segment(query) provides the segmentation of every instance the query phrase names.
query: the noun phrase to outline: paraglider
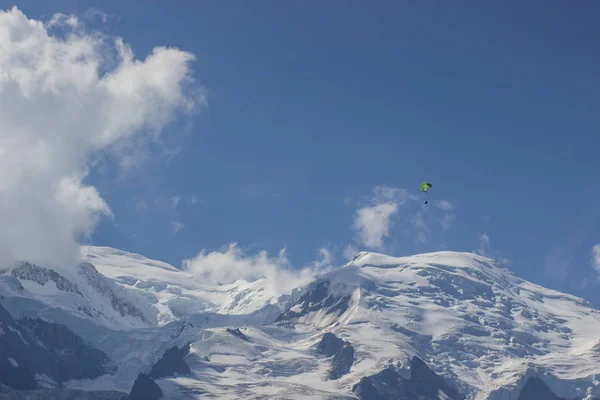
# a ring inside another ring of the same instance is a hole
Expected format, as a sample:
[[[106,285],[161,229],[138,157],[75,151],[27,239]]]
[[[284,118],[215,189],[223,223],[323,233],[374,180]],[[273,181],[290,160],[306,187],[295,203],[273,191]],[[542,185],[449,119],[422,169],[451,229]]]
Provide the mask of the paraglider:
[[[429,188],[432,187],[432,184],[428,182],[423,182],[420,187],[421,191],[425,193],[427,193]],[[426,199],[424,204],[428,204],[428,202]]]

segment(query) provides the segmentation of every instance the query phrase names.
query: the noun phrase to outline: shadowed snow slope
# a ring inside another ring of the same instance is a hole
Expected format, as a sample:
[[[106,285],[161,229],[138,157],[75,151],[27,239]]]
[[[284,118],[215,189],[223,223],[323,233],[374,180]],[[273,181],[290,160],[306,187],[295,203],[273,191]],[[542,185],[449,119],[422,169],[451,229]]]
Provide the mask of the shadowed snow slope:
[[[68,382],[70,388],[93,390],[129,390],[139,373],[150,374],[153,366],[174,346],[190,348],[184,359],[190,370],[155,380],[168,399],[202,398],[208,394],[220,399],[299,399],[386,398],[385,389],[404,394],[401,400],[432,396],[428,391],[439,388],[437,398],[465,398],[471,400],[515,400],[525,385],[540,381],[558,398],[591,400],[600,397],[600,387],[595,375],[600,373],[600,313],[577,297],[546,289],[521,279],[491,260],[469,253],[441,252],[397,258],[373,253],[360,253],[349,263],[323,275],[310,284],[284,296],[276,296],[260,281],[218,285],[200,280],[165,263],[110,248],[83,247],[87,263],[74,272],[51,272],[32,269],[0,276],[0,291],[5,306],[15,317],[40,315],[63,323],[108,354],[119,369],[113,374],[90,380]],[[323,351],[334,337],[337,351]]]

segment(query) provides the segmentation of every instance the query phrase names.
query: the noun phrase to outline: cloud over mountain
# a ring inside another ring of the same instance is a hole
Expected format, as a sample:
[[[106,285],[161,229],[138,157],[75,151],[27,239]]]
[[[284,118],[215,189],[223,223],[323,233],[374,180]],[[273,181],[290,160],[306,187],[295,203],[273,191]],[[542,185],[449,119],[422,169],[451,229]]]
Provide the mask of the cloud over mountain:
[[[110,208],[97,189],[85,182],[93,161],[102,154],[125,169],[137,164],[150,143],[158,141],[164,128],[181,113],[192,113],[204,102],[202,93],[194,87],[189,63],[195,59],[193,54],[173,48],[157,47],[143,60],[136,59],[131,48],[121,39],[87,31],[77,17],[58,14],[45,23],[27,18],[17,7],[0,12],[0,142],[0,217],[3,222],[0,228],[0,259],[4,262],[19,259],[59,264],[73,263],[78,255],[77,239],[91,235],[101,217],[111,216]]]

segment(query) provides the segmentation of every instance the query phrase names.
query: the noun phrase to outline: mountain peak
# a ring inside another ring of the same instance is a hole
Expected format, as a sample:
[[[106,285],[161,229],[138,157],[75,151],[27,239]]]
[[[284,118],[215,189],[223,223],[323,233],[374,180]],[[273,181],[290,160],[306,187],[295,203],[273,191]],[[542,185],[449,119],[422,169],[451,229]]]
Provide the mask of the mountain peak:
[[[235,391],[250,381],[257,383],[252,392],[258,396],[262,386],[271,386],[283,397],[301,388],[324,398],[351,395],[353,386],[358,392],[415,391],[425,393],[430,380],[450,398],[477,400],[503,400],[517,397],[529,378],[540,379],[559,398],[582,398],[582,392],[597,396],[600,386],[593,377],[600,372],[598,336],[600,329],[600,313],[577,297],[542,287],[520,278],[490,258],[467,252],[442,251],[398,257],[372,252],[361,251],[348,263],[318,276],[314,281],[278,298],[268,297],[257,282],[220,286],[196,280],[191,274],[146,257],[105,247],[87,247],[81,250],[87,257],[73,275],[75,291],[56,290],[72,282],[43,269],[25,269],[16,276],[0,276],[0,295],[5,295],[8,310],[33,314],[37,311],[49,319],[60,320],[105,351],[117,363],[124,363],[114,379],[115,390],[121,382],[151,369],[151,364],[161,359],[167,349],[190,343],[190,353],[184,357],[193,374],[179,382],[156,382],[170,394],[182,392],[188,383],[206,392]],[[318,351],[330,341],[335,351]],[[78,326],[80,318],[87,318],[86,325]],[[103,330],[93,329],[94,324],[104,324]],[[405,371],[420,371],[415,378]],[[243,332],[245,340],[231,333]],[[417,368],[419,359],[427,368]],[[222,374],[228,371],[224,386]]]
[[[81,246],[81,253],[84,260],[94,263],[93,260],[98,260],[100,264],[106,265],[107,264],[126,268],[127,266],[140,265],[144,265],[150,268],[157,268],[169,271],[180,271],[176,267],[164,262],[150,259],[140,254],[126,251],[110,247],[102,246]]]
[[[470,267],[476,264],[483,266],[491,266],[505,269],[494,259],[471,252],[453,251],[445,250],[426,253],[422,253],[406,256],[393,256],[382,253],[370,251],[359,251],[347,265],[357,265],[361,266],[367,264],[382,266],[389,265],[407,263],[431,263],[435,264],[446,263],[456,267]]]

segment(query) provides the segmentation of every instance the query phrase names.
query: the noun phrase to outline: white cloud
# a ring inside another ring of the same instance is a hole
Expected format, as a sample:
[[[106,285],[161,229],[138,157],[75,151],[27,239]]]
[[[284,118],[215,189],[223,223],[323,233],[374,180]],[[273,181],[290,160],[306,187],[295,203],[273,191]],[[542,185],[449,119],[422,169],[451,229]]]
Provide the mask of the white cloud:
[[[424,244],[428,241],[426,233],[422,231],[418,232],[416,232],[415,239],[416,243],[420,245]]]
[[[195,205],[198,201],[197,197],[173,196],[168,197],[166,196],[159,196],[152,199],[151,196],[147,196],[150,200],[142,198],[136,201],[133,205],[136,213],[141,214],[152,211],[153,212],[163,212],[170,213],[177,212],[180,205]]]
[[[315,271],[333,267],[332,266],[333,262],[333,255],[328,249],[324,248],[318,249],[318,254],[320,258],[312,262],[311,266]]]
[[[489,256],[490,255],[491,243],[490,239],[487,233],[482,233],[479,237],[480,246],[479,247],[478,254],[485,256]]]
[[[189,63],[195,58],[192,54],[174,48],[156,47],[145,60],[136,60],[131,49],[120,39],[109,38],[96,32],[87,33],[81,21],[72,16],[57,15],[46,24],[27,17],[15,7],[8,11],[0,11],[0,171],[0,262],[9,262],[16,259],[51,264],[67,264],[75,262],[79,255],[77,239],[91,235],[102,216],[111,216],[110,209],[96,188],[84,182],[87,170],[98,156],[108,154],[120,166],[139,165],[138,153],[144,158],[151,143],[159,143],[163,128],[181,113],[191,115],[205,100],[191,79]],[[61,30],[60,35],[52,35],[55,29]]]
[[[436,206],[441,209],[447,211],[451,210],[454,208],[453,204],[448,201],[444,200],[443,200],[436,202]]]
[[[358,253],[359,252],[357,248],[354,246],[350,244],[346,246],[343,251],[343,257],[347,260],[352,260]]]
[[[82,28],[78,18],[75,16],[71,16],[60,13],[55,13],[51,18],[51,19],[44,24],[47,29],[50,29],[64,26],[68,26],[74,29]]]
[[[146,201],[142,200],[140,200],[136,202],[134,208],[136,212],[136,213],[141,214],[145,213],[148,209],[148,205]]]
[[[596,244],[592,249],[592,264],[593,268],[597,271],[598,274],[600,274],[600,244]]]
[[[100,19],[102,23],[106,23],[110,20],[108,19],[118,18],[114,15],[106,13],[99,9],[94,7],[92,7],[87,10],[86,11],[83,15],[85,18],[90,20],[96,18],[96,17]]]
[[[491,239],[487,233],[482,233],[479,237],[479,248],[473,252],[482,256],[495,259],[499,264],[505,267],[512,264],[512,260],[508,259],[507,257],[503,256],[502,252],[492,247],[491,243]]]
[[[238,247],[237,243],[232,243],[222,251],[215,251],[207,252],[203,250],[195,258],[182,261],[182,268],[198,277],[210,282],[227,284],[242,280],[253,282],[264,278],[267,287],[274,293],[280,294],[287,293],[294,288],[311,282],[317,273],[322,272],[330,267],[331,255],[327,249],[319,249],[320,259],[306,267],[298,269],[292,267],[287,257],[285,248],[280,251],[277,256],[272,257],[264,250],[253,255],[247,253]]]
[[[184,224],[179,222],[173,221],[171,223],[171,228],[173,232],[173,233],[177,234],[184,226]]]
[[[388,236],[390,225],[390,217],[397,212],[398,206],[394,203],[384,203],[373,206],[361,208],[357,210],[353,226],[358,232],[360,242],[366,246],[371,248],[380,249],[383,247],[383,239]]]
[[[590,265],[595,269],[596,275],[593,279],[586,277],[582,278],[577,287],[581,290],[596,287],[600,284],[600,244],[597,244],[592,247],[590,255]]]
[[[554,245],[545,258],[545,262],[544,273],[546,277],[562,282],[569,276],[569,269],[573,263],[573,257],[575,253],[566,247],[559,245]]]
[[[413,220],[415,228],[419,230],[422,230],[426,228],[426,225],[423,213],[421,212],[417,212]]]
[[[170,207],[174,209],[177,208],[177,207],[181,200],[181,197],[179,196],[174,196],[170,198]]]
[[[428,230],[424,214],[421,212],[417,212],[414,217],[413,221],[415,232],[415,240],[417,244],[421,245],[427,242],[427,236]]]
[[[379,185],[374,188],[374,196],[371,200],[374,204],[383,203],[393,203],[398,205],[402,205],[412,200],[418,200],[418,197],[414,195],[407,190],[402,188],[396,188],[390,187],[383,185]]]
[[[577,260],[577,256],[585,242],[587,236],[590,232],[597,224],[597,215],[595,211],[585,213],[581,222],[577,223],[575,229],[566,231],[561,239],[551,247],[545,258],[544,276],[559,282],[564,282],[571,277],[570,270],[576,266]]]
[[[383,185],[378,185],[373,189],[373,193],[371,197],[364,200],[362,206],[357,209],[355,215],[352,227],[357,231],[357,242],[372,249],[383,249],[384,243],[384,239],[389,236],[391,224],[391,217],[398,212],[398,208],[410,201],[419,199],[407,190],[402,188],[396,188]],[[350,248],[345,249],[345,257],[348,258],[348,252]]]
[[[501,265],[506,266],[511,265],[513,261],[507,258],[503,257],[498,260]]]
[[[441,226],[443,231],[445,231],[449,230],[452,225],[454,221],[454,215],[452,214],[445,214],[442,218],[440,225]]]
[[[356,242],[369,248],[390,252],[391,248],[386,248],[385,239],[389,237],[392,225],[400,221],[400,229],[403,233],[412,237],[417,245],[421,245],[429,241],[433,228],[433,224],[439,224],[443,232],[448,230],[454,221],[454,214],[446,213],[442,216],[438,209],[448,211],[456,208],[453,204],[445,200],[437,201],[434,208],[423,205],[423,197],[416,195],[405,189],[379,185],[374,188],[371,196],[363,199],[356,212],[352,226],[357,232]]]

